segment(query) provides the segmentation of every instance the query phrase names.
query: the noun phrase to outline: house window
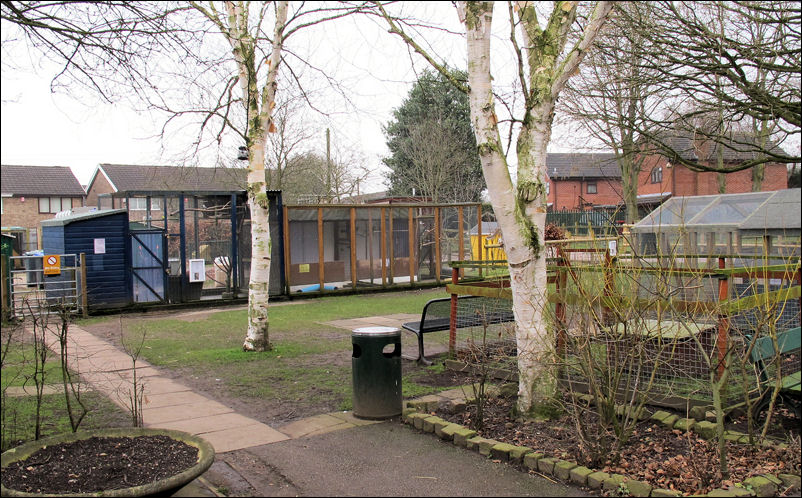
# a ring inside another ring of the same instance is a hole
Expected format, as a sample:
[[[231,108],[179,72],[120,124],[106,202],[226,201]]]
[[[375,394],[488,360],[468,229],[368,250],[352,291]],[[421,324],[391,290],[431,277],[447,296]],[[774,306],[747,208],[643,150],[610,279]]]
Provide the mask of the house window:
[[[545,186],[546,188],[546,195],[549,195],[550,193],[550,182],[546,182]]]
[[[651,173],[651,183],[661,183],[663,178],[663,175],[662,166],[657,166],[659,167],[654,168]]]
[[[58,197],[41,197],[38,199],[39,205],[39,213],[49,213],[54,214],[64,210],[70,210],[73,206],[73,202],[72,198],[66,197],[62,198]]]
[[[134,198],[128,198],[128,209],[134,211],[143,211],[147,209],[147,198],[141,197]],[[151,198],[151,210],[161,210],[161,198]]]
[[[596,194],[597,192],[597,186],[596,182],[588,182],[587,184],[586,193],[589,194]]]
[[[58,213],[61,209],[61,203],[62,199],[59,197],[39,197],[39,213]]]

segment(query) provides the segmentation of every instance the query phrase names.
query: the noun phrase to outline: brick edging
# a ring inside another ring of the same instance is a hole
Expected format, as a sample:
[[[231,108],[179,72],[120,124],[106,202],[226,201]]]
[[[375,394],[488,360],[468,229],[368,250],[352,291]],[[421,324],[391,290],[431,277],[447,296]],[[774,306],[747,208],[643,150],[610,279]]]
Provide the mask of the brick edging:
[[[609,491],[617,491],[625,488],[630,496],[644,497],[651,496],[681,496],[681,493],[668,489],[654,488],[646,482],[635,480],[619,474],[610,474],[585,467],[570,461],[549,457],[528,447],[517,446],[478,436],[476,431],[425,412],[419,412],[417,407],[408,407],[403,410],[402,417],[403,422],[421,431],[434,434],[444,441],[451,441],[454,445],[478,452],[487,457],[514,464],[549,475],[568,483]],[[705,496],[729,496],[733,497],[748,496],[774,496],[784,487],[800,488],[800,476],[789,474],[772,475],[766,474],[751,477],[729,489],[715,489]],[[674,419],[672,427],[679,423],[688,430],[692,430],[697,422],[693,419]],[[660,411],[649,417],[654,418]]]

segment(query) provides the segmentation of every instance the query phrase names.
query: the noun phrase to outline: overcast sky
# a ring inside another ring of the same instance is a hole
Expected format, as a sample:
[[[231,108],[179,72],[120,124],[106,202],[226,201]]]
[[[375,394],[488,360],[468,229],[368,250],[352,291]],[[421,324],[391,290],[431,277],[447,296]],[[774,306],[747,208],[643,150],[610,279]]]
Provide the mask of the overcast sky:
[[[173,143],[155,138],[163,121],[163,117],[134,112],[123,104],[105,104],[89,98],[83,103],[68,95],[51,92],[50,85],[56,66],[42,66],[42,60],[32,60],[26,51],[20,50],[2,64],[2,143],[0,149],[3,164],[43,165],[59,165],[71,167],[79,181],[86,185],[98,163],[171,164],[169,150],[185,147],[180,137]],[[384,190],[381,160],[387,153],[382,127],[391,117],[391,111],[400,105],[415,78],[410,56],[401,41],[390,36],[384,26],[362,17],[330,23],[316,33],[313,41],[292,39],[295,49],[329,50],[337,68],[333,70],[345,80],[357,109],[328,116],[311,116],[316,138],[311,147],[325,152],[325,128],[332,127],[332,141],[339,141],[341,146],[360,149],[367,165],[375,172],[366,189],[370,191]],[[449,3],[429,4],[424,13],[458,28],[456,13]],[[452,43],[459,43],[456,58],[464,60],[464,41],[452,36]],[[7,64],[11,58],[18,67],[12,69]],[[449,46],[441,38],[440,47]],[[161,145],[169,152],[162,155]],[[418,63],[418,71],[426,66]]]

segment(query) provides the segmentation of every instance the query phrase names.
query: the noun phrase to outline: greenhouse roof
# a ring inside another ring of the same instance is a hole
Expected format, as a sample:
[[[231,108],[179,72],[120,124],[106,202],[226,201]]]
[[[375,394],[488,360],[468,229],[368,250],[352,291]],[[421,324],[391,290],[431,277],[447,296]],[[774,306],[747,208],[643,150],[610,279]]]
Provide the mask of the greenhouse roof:
[[[635,225],[632,230],[641,232],[675,231],[681,228],[696,231],[734,231],[771,234],[800,233],[800,209],[802,205],[802,191],[797,188],[776,191],[683,197],[671,198]]]

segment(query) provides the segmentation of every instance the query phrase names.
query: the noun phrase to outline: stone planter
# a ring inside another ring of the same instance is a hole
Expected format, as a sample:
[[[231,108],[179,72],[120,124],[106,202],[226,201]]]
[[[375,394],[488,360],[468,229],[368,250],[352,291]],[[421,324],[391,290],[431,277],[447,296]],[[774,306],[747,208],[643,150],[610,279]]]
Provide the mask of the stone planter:
[[[204,473],[212,464],[214,460],[214,449],[210,443],[199,437],[184,432],[164,429],[126,428],[116,428],[91,431],[84,431],[46,438],[30,442],[9,450],[2,454],[1,463],[3,471],[11,464],[28,459],[44,447],[97,437],[104,438],[133,438],[139,436],[154,436],[163,435],[197,448],[198,452],[198,459],[195,465],[175,475],[143,485],[90,493],[78,493],[66,495],[62,493],[55,494],[31,493],[19,491],[2,486],[1,496],[82,496],[136,497],[145,496],[169,496]]]

